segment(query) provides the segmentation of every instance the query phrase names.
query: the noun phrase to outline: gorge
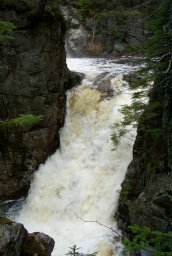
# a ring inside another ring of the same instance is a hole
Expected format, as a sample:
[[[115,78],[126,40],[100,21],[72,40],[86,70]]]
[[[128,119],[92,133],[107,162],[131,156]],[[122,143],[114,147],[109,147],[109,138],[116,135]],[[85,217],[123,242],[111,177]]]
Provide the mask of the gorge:
[[[8,208],[8,212],[13,220],[23,223],[31,234],[26,231],[22,226],[0,215],[0,254],[7,256],[51,255],[55,240],[54,256],[61,256],[66,254],[72,246],[82,247],[80,255],[91,255],[97,251],[100,256],[125,255],[120,240],[122,229],[124,236],[132,238],[128,225],[145,226],[153,231],[162,232],[171,232],[172,226],[171,196],[172,192],[171,167],[171,32],[170,0],[165,0],[162,4],[158,0],[146,1],[101,1],[95,6],[96,0],[92,2],[88,13],[84,13],[84,4],[88,4],[87,0],[83,1],[47,1],[44,11],[38,15],[37,8],[39,1],[29,0],[0,0],[0,19],[14,23],[16,28],[10,33],[11,39],[0,44],[0,125],[19,116],[28,114],[43,115],[43,119],[38,123],[4,129],[0,128],[0,199],[5,201],[4,208]],[[140,65],[140,53],[133,56],[133,45],[135,53],[137,47],[144,42],[146,35],[151,35],[139,20],[143,17],[140,11],[131,11],[139,6],[150,9],[146,14],[154,14],[153,9],[159,7],[157,29],[152,33],[155,55],[150,55],[148,70],[144,77],[154,74],[148,86],[153,85],[149,95],[149,101],[140,119],[137,130],[132,130],[123,137],[116,150],[111,140],[115,122],[119,122],[122,118],[119,108],[131,101],[130,83]],[[71,15],[76,14],[76,10],[86,18],[82,24],[77,16],[73,16],[70,34],[68,31],[67,38],[67,51],[76,57],[66,59],[64,45],[65,41],[66,23],[59,8],[59,2],[67,23],[71,22]],[[88,33],[85,43],[73,35],[75,29]],[[14,201],[22,196],[27,197],[24,201]],[[114,6],[120,10],[121,16],[113,10]],[[171,253],[169,244],[164,250]],[[46,235],[37,231],[50,235],[53,239]],[[104,11],[99,9],[104,5]],[[96,15],[92,12],[95,7]],[[154,67],[153,62],[159,65]],[[138,250],[135,255],[142,252]],[[88,57],[91,53],[94,57]],[[0,36],[4,34],[0,31]]]
[[[116,151],[112,151],[113,145],[110,138],[112,131],[112,126],[114,122],[121,119],[121,115],[118,111],[121,105],[131,102],[130,95],[128,89],[128,84],[123,80],[122,73],[126,74],[138,68],[131,65],[124,65],[116,63],[113,59],[83,59],[68,59],[68,64],[73,70],[83,72],[86,76],[81,85],[68,91],[67,96],[67,110],[64,127],[61,129],[60,136],[61,145],[59,150],[47,160],[45,164],[40,166],[39,170],[36,172],[27,201],[16,220],[25,225],[29,231],[33,232],[39,230],[49,235],[55,239],[56,245],[52,255],[58,256],[63,255],[75,244],[85,253],[91,253],[98,250],[99,255],[119,255],[121,250],[119,242],[113,243],[114,236],[113,232],[94,223],[86,223],[79,218],[86,220],[95,220],[108,226],[112,226],[117,231],[117,227],[113,217],[118,201],[120,189],[120,183],[124,178],[127,167],[131,159],[132,150],[132,146],[135,136],[135,132],[128,134],[127,138],[124,138]]]

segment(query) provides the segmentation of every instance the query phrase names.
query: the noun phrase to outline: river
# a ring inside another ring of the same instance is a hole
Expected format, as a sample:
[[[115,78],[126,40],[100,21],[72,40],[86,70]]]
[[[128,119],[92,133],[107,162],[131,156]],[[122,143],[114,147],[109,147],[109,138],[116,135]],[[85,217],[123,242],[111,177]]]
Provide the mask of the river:
[[[123,74],[132,72],[138,67],[127,64],[119,64],[113,59],[93,58],[95,59],[86,58],[76,59],[67,59],[68,67],[73,70],[85,73],[85,78],[80,85],[72,89],[67,92],[67,109],[65,123],[60,132],[61,147],[40,166],[36,173],[27,199],[17,217],[17,221],[23,223],[30,232],[40,231],[44,232],[54,238],[56,243],[52,256],[64,256],[74,244],[81,248],[79,252],[86,253],[92,253],[98,251],[98,256],[109,256],[122,255],[121,246],[116,238],[116,233],[111,230],[96,223],[96,221],[111,228],[119,233],[114,215],[117,208],[120,190],[120,185],[124,178],[128,165],[132,158],[132,148],[135,137],[135,132],[127,135],[127,138],[123,138],[117,150],[113,151],[113,145],[111,140],[112,128],[113,123],[119,121],[122,117],[118,110],[120,106],[129,103],[131,95],[128,89],[128,84],[123,79]]]

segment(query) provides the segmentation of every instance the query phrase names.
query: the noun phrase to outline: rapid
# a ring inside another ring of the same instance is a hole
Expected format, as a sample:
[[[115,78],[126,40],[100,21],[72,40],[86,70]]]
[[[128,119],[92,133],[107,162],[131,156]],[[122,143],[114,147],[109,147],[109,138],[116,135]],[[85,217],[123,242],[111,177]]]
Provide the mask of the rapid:
[[[85,73],[85,77],[80,85],[72,89],[67,92],[67,107],[64,127],[60,130],[60,148],[51,156],[47,159],[46,163],[41,165],[35,174],[33,182],[30,189],[28,197],[16,219],[19,222],[23,223],[30,232],[41,231],[53,237],[55,241],[55,246],[52,256],[64,256],[74,244],[81,248],[79,252],[86,253],[92,253],[98,251],[98,256],[113,256],[122,254],[122,246],[118,241],[116,233],[100,224],[106,225],[119,233],[114,216],[118,205],[119,194],[121,189],[120,185],[124,178],[128,165],[132,158],[132,148],[135,137],[135,132],[128,134],[127,138],[123,138],[117,150],[113,150],[113,144],[111,140],[112,128],[114,122],[120,121],[122,117],[119,111],[121,105],[129,104],[131,100],[131,95],[128,88],[128,84],[123,79],[123,75],[132,72],[137,69],[137,65],[121,64],[116,63],[113,59],[99,59],[83,58],[79,59],[75,58],[67,61],[69,69],[76,71]]]

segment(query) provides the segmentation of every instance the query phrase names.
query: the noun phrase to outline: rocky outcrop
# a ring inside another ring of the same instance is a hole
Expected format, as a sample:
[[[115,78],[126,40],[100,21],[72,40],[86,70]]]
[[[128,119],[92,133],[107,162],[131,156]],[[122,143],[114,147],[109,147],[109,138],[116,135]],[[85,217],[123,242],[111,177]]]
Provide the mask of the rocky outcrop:
[[[83,56],[85,52],[85,49],[88,43],[88,35],[89,35],[87,31],[86,31],[82,25],[81,25],[77,28],[72,28],[67,32],[66,49],[68,55],[71,56]]]
[[[123,229],[123,231],[127,231],[127,226],[132,225],[147,226],[153,230],[159,230],[165,232],[172,231],[172,209],[171,205],[172,195],[172,175],[171,154],[167,154],[166,138],[168,137],[168,145],[171,153],[172,137],[171,138],[172,131],[171,124],[172,116],[171,108],[172,96],[168,93],[168,104],[165,99],[165,91],[164,89],[165,85],[159,86],[163,84],[158,80],[150,96],[150,101],[148,106],[142,116],[142,123],[139,124],[136,140],[133,151],[133,159],[129,166],[124,182],[122,184],[122,190],[120,196],[118,212],[117,216],[119,228]],[[167,127],[169,128],[165,129],[165,121],[168,116]],[[154,115],[151,114],[153,110]]]
[[[89,12],[89,6],[86,14],[86,11],[83,18],[82,16],[82,12],[79,5],[77,1],[73,1],[66,1],[62,7],[61,5],[61,9],[66,20],[68,25],[68,30],[66,38],[66,47],[68,55],[76,56],[91,55],[114,54],[119,54],[134,51],[143,44],[148,33],[144,27],[144,17],[143,13],[139,11],[136,7],[138,5],[138,1],[124,2],[124,0],[122,5],[124,9],[121,11],[120,7],[115,5],[113,1],[102,0],[97,3],[97,9],[92,12],[96,15],[91,16]]]
[[[34,172],[40,163],[44,162],[48,155],[53,152],[59,145],[59,128],[64,124],[65,108],[65,89],[71,87],[71,83],[74,83],[67,68],[64,46],[65,22],[57,6],[47,5],[43,14],[35,19],[36,1],[19,0],[17,1],[9,1],[3,0],[0,6],[0,19],[11,22],[17,27],[12,34],[13,39],[1,45],[0,52],[0,120],[15,118],[21,115],[26,114],[43,115],[44,117],[42,121],[36,125],[31,124],[26,127],[11,128],[0,131],[1,138],[0,143],[0,199],[9,199],[16,198],[27,192],[31,180]]]
[[[0,255],[7,256],[19,256],[21,251],[22,245],[27,235],[27,231],[24,228],[22,224],[20,224],[14,223],[7,219],[3,218],[1,218],[0,221]]]
[[[66,51],[69,56],[82,56],[85,52],[85,47],[87,46],[89,38],[89,34],[86,29],[82,26],[80,22],[76,17],[77,10],[71,5],[69,3],[69,6],[61,6],[60,8],[67,23],[68,29],[67,33],[66,34],[66,46],[65,44]]]
[[[44,233],[35,232],[31,234],[28,234],[22,246],[21,252],[21,256],[32,256],[36,254],[36,255],[45,256],[50,256],[52,251],[53,251],[54,245],[55,243],[53,239],[49,236],[44,234]]]
[[[0,255],[5,256],[31,256],[35,255],[42,256],[50,256],[52,251],[54,247],[54,240],[50,237],[49,236],[44,234],[45,233],[35,233],[29,234],[22,224],[17,223],[13,222],[5,217],[0,217]]]
[[[129,46],[136,47],[140,45],[145,41],[146,33],[147,33],[145,29],[144,28],[144,20],[142,14],[136,13],[132,13],[134,14],[129,14],[126,18],[124,24],[124,32],[123,43],[125,43],[129,45]]]

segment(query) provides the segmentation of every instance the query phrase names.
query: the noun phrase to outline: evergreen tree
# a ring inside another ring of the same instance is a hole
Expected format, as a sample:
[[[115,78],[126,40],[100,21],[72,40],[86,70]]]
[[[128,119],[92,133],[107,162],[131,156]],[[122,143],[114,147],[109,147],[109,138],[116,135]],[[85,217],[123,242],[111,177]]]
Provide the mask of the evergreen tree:
[[[147,26],[151,34],[145,46],[146,63],[145,67],[138,71],[137,75],[132,79],[131,86],[130,84],[131,89],[138,90],[133,93],[133,103],[129,106],[125,106],[120,110],[124,116],[123,122],[114,124],[114,132],[112,135],[112,139],[116,147],[119,142],[121,137],[125,136],[127,132],[137,127],[139,122],[138,132],[143,130],[152,135],[152,141],[149,143],[153,143],[162,132],[162,127],[153,127],[152,120],[158,118],[162,118],[162,109],[164,105],[164,102],[166,91],[169,90],[169,80],[171,76],[170,72],[171,66],[171,54],[169,50],[171,47],[171,42],[170,35],[171,37],[170,26],[171,4],[171,0],[164,0],[163,2],[157,1],[157,6],[152,14],[153,15]],[[151,97],[153,99],[147,103],[146,98]],[[168,125],[164,123],[163,129],[167,129]],[[165,142],[165,135],[168,132],[164,130],[164,144]],[[168,121],[165,123],[169,123],[169,119]]]
[[[0,43],[2,43],[6,42],[11,39],[12,39],[14,38],[10,35],[11,33],[15,28],[15,27],[12,23],[5,21],[0,21]]]

